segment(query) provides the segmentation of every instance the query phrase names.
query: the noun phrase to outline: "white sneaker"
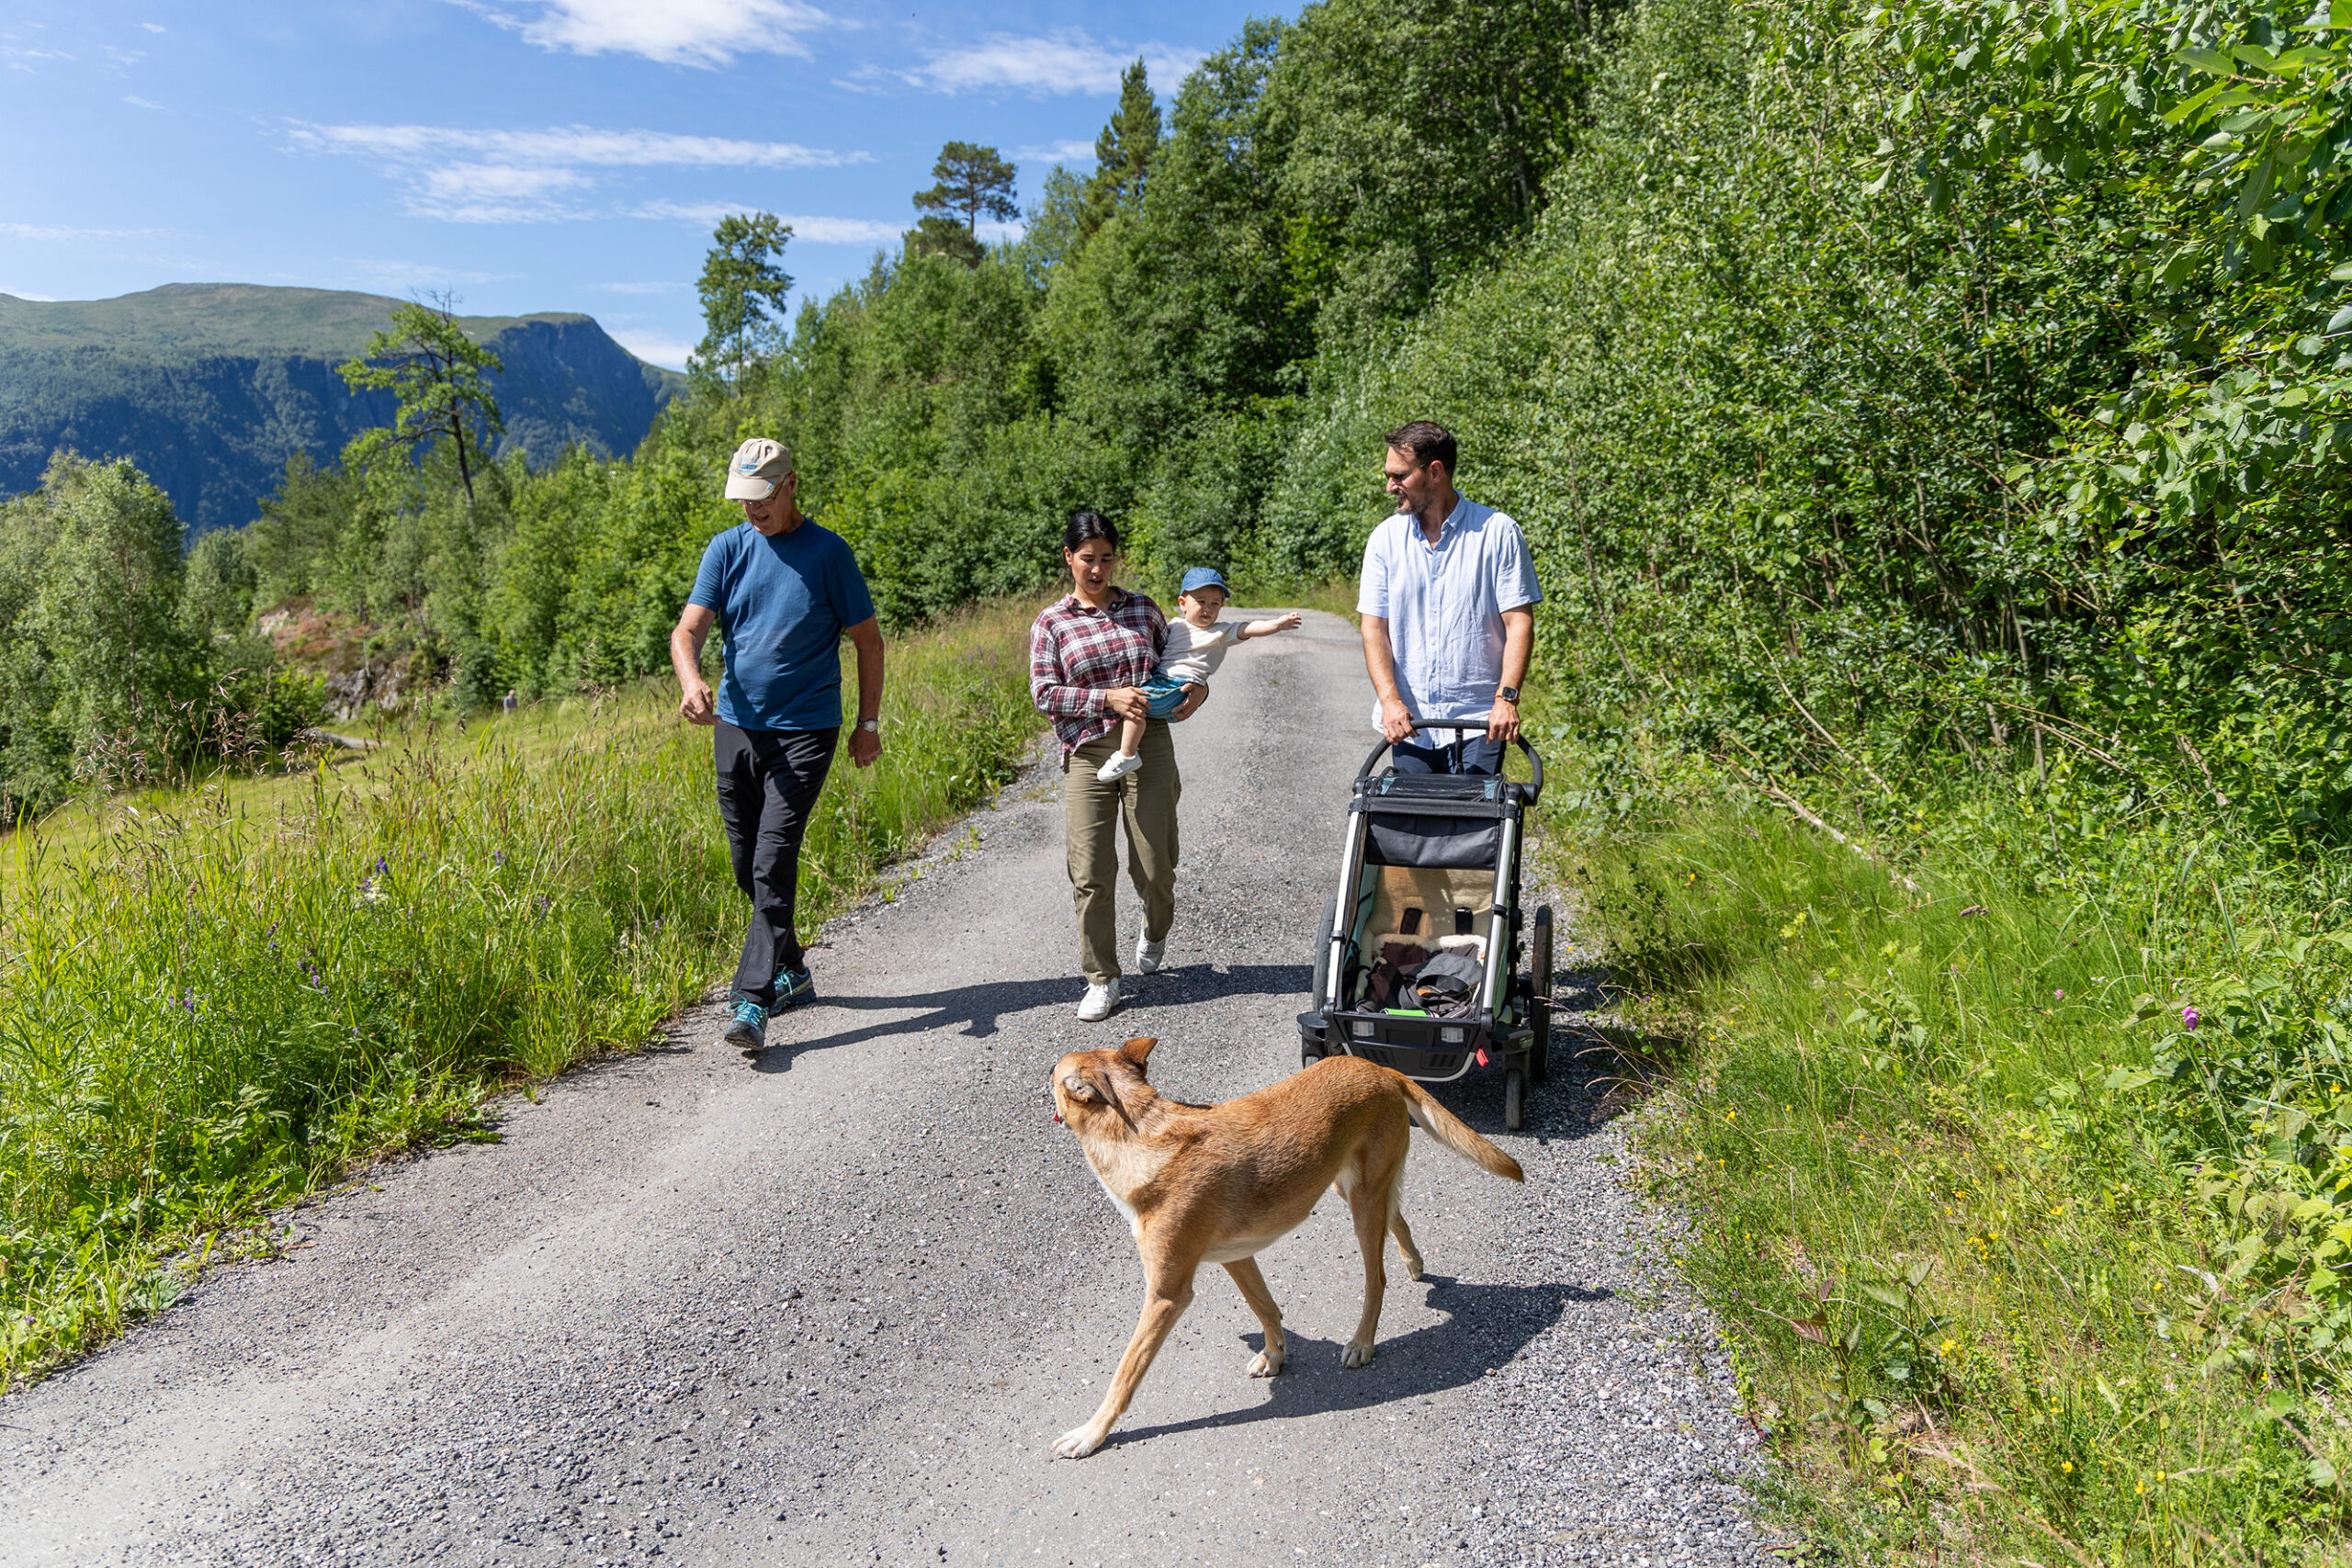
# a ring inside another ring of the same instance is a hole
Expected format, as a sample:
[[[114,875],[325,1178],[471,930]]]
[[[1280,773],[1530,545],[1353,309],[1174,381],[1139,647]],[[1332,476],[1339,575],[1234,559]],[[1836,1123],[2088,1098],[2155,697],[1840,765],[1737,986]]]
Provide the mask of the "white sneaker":
[[[1081,1021],[1099,1021],[1107,1018],[1115,1008],[1120,998],[1120,981],[1115,978],[1104,985],[1089,985],[1077,1010],[1077,1017]]]
[[[1152,974],[1160,968],[1165,957],[1167,946],[1166,938],[1154,942],[1139,933],[1134,965],[1138,974]]]
[[[1112,758],[1100,768],[1096,775],[1099,782],[1112,782],[1139,770],[1143,764],[1139,755],[1129,755],[1114,752]]]

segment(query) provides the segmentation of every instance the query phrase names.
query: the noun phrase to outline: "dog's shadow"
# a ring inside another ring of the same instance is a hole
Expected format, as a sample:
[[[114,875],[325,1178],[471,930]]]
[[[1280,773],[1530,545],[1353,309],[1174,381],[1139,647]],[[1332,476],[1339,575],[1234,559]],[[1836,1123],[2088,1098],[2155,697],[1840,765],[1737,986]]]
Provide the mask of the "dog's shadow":
[[[806,1015],[791,1015],[793,1026],[820,1030],[842,1013],[883,1012],[901,1015],[801,1040],[776,1038],[753,1056],[754,1070],[770,1073],[789,1071],[793,1058],[806,1052],[837,1049],[879,1039],[944,1031],[961,1037],[979,1039],[996,1035],[1006,1017],[1042,1009],[1065,1010],[1075,1004],[1078,987],[1069,977],[997,981],[925,993],[888,996],[822,997]],[[1306,994],[1312,979],[1304,964],[1234,964],[1223,968],[1198,964],[1177,966],[1129,984],[1129,1012],[1157,1005],[1187,1004],[1229,996]]]
[[[1107,1447],[1193,1431],[1216,1430],[1267,1420],[1292,1419],[1397,1404],[1474,1383],[1502,1365],[1560,1317],[1569,1303],[1594,1303],[1611,1299],[1611,1292],[1554,1282],[1532,1285],[1476,1284],[1432,1273],[1407,1287],[1427,1291],[1426,1303],[1449,1314],[1449,1320],[1377,1341],[1374,1360],[1360,1370],[1342,1368],[1340,1340],[1310,1338],[1286,1330],[1287,1350],[1283,1374],[1263,1382],[1268,1397],[1247,1406],[1182,1421],[1115,1430]],[[1263,1349],[1262,1335],[1253,1332],[1240,1337],[1250,1350]],[[1247,1353],[1236,1352],[1236,1371],[1247,1361]]]

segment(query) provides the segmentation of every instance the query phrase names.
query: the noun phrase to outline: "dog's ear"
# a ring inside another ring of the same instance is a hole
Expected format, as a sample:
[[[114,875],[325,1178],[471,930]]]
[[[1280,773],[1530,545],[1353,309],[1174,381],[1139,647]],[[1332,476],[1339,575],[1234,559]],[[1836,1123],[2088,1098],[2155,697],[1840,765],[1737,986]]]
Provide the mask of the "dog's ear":
[[[1104,1102],[1132,1129],[1136,1124],[1119,1097],[1115,1085],[1114,1076],[1100,1068],[1092,1068],[1088,1071],[1087,1077],[1096,1096]]]
[[[1072,1072],[1060,1080],[1059,1088],[1073,1101],[1084,1103],[1100,1102],[1104,1097],[1083,1072]]]
[[[1148,1057],[1158,1042],[1155,1037],[1138,1037],[1129,1039],[1118,1050],[1117,1055],[1140,1074],[1144,1072]]]

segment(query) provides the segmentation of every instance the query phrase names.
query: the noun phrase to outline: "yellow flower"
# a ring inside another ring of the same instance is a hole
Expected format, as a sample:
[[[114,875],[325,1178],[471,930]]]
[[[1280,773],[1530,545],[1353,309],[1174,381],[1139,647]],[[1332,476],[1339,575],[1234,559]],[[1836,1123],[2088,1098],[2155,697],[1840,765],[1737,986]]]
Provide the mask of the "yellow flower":
[[[2064,1472],[2071,1473],[2074,1468],[2070,1461],[2062,1461],[2062,1469]]]
[[[1948,1357],[1959,1348],[1958,1342],[1951,1338],[1948,1338],[1940,1345],[1939,1353]]]

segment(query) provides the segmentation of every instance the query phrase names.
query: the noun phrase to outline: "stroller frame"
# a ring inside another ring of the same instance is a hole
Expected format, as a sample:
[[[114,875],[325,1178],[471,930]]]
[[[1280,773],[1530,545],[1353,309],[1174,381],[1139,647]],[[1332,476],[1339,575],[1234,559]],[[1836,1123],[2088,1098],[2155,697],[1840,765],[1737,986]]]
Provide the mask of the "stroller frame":
[[[1547,1076],[1554,920],[1548,906],[1534,912],[1530,968],[1519,973],[1524,923],[1518,897],[1525,812],[1541,799],[1543,759],[1523,738],[1516,742],[1531,761],[1532,781],[1524,784],[1493,775],[1399,773],[1394,767],[1374,773],[1391,745],[1385,738],[1371,752],[1354,780],[1337,884],[1317,943],[1311,1010],[1298,1015],[1303,1065],[1331,1055],[1357,1055],[1425,1082],[1460,1079],[1482,1063],[1504,1072],[1505,1124],[1514,1131],[1521,1125],[1525,1089]],[[1446,1018],[1409,1010],[1375,1007],[1359,993],[1377,952],[1367,952],[1364,924],[1377,905],[1383,868],[1492,874],[1492,892],[1484,924],[1484,981],[1467,1015]],[[1486,728],[1477,724],[1416,726],[1460,737]]]

